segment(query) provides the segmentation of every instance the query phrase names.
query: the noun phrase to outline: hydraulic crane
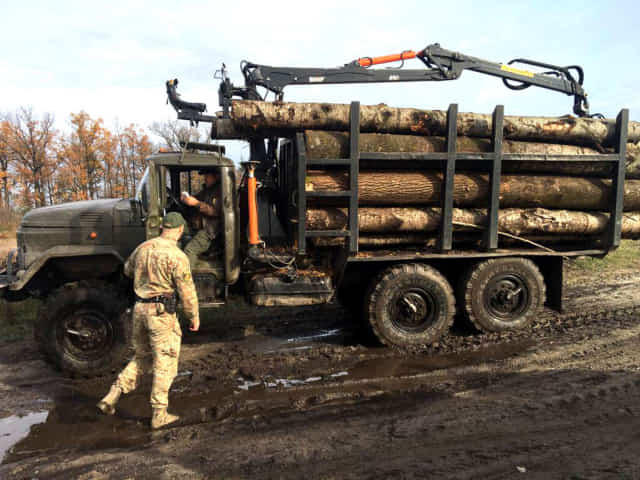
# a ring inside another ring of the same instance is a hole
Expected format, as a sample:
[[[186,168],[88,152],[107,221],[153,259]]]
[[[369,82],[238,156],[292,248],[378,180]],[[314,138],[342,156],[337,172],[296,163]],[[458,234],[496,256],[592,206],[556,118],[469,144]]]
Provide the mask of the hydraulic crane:
[[[240,66],[246,84],[240,87],[234,86],[228,78],[224,64],[220,72],[219,102],[222,109],[222,118],[228,118],[232,99],[236,97],[252,100],[264,100],[257,88],[262,87],[275,94],[276,101],[282,101],[285,87],[291,85],[302,85],[440,81],[457,80],[465,69],[501,78],[505,86],[513,90],[521,90],[534,86],[574,96],[573,112],[580,117],[590,116],[587,94],[583,88],[584,72],[579,65],[559,66],[522,58],[514,59],[505,64],[492,62],[446,49],[435,43],[419,51],[408,50],[401,53],[377,57],[362,57],[337,68],[318,68],[276,67],[243,61]],[[176,91],[178,80],[171,80],[166,83],[169,101],[178,113],[178,118],[196,122],[214,122],[217,117],[202,114],[206,111],[206,104],[182,101]],[[403,69],[404,61],[418,58],[427,67],[422,69]],[[402,64],[397,68],[376,69],[369,67],[398,61]],[[513,65],[526,65],[544,69],[540,74]]]

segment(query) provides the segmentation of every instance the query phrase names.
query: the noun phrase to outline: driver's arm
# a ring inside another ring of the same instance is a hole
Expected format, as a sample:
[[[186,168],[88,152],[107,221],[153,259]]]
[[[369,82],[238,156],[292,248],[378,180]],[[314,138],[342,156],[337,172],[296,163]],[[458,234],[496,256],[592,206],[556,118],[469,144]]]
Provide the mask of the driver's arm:
[[[214,206],[204,202],[205,201],[198,201],[197,209],[198,208],[200,212],[200,213],[204,215],[209,217],[213,217],[216,216],[216,210]],[[216,202],[216,199],[212,199],[212,202]]]
[[[202,215],[210,217],[214,217],[218,215],[215,207],[216,198],[212,199],[212,204],[205,202],[201,192],[195,196],[188,195],[186,192],[183,195],[182,200],[184,203],[192,207],[197,208]]]

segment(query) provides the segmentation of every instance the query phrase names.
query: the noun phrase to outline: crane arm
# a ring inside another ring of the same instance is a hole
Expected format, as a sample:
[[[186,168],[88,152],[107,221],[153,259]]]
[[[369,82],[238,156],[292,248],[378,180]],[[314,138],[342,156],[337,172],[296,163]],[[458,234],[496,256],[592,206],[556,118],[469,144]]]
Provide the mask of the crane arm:
[[[432,81],[457,80],[465,69],[501,78],[509,89],[519,90],[535,86],[574,96],[574,113],[579,116],[589,116],[587,95],[582,86],[584,75],[582,68],[576,65],[564,67],[525,59],[515,59],[505,64],[492,62],[442,48],[439,44],[433,44],[417,52],[411,50],[396,54],[379,57],[363,57],[338,68],[311,68],[277,67],[244,62],[242,70],[247,88],[263,87],[273,92],[281,99],[285,87],[289,85],[371,83]],[[417,57],[427,68],[419,69],[373,69],[369,67],[386,63],[409,60]],[[547,69],[540,74],[512,66],[514,64],[528,65]]]
[[[220,72],[219,102],[222,109],[222,118],[229,117],[233,97],[256,100],[262,99],[256,87],[262,87],[274,93],[279,101],[283,100],[284,88],[290,85],[303,85],[443,81],[459,79],[463,71],[468,70],[500,78],[507,87],[514,90],[521,90],[534,86],[574,96],[573,112],[580,117],[590,116],[587,94],[583,88],[584,72],[580,66],[574,65],[564,67],[521,58],[515,59],[505,64],[492,62],[445,49],[436,43],[430,45],[419,51],[408,50],[401,53],[377,57],[363,57],[337,68],[315,68],[279,67],[242,62],[241,67],[245,82],[245,86],[235,87],[227,77],[225,65]],[[167,81],[167,90],[169,101],[178,113],[178,118],[189,120],[196,123],[200,121],[213,122],[215,118],[203,114],[206,108],[204,104],[182,101],[177,93],[177,80]],[[418,58],[426,68],[416,69],[403,69],[404,61]],[[399,68],[374,69],[369,67],[398,61],[402,62]],[[541,72],[533,72],[513,65],[523,65],[545,69]]]

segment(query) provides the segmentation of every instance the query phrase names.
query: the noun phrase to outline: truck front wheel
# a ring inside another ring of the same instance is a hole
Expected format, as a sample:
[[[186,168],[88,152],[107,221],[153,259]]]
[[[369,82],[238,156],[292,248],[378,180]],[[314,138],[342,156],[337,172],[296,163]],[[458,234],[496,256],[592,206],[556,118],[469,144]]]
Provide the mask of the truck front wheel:
[[[93,376],[111,371],[122,364],[128,353],[130,334],[125,312],[127,305],[126,297],[108,284],[85,284],[81,283],[62,287],[51,294],[44,303],[39,314],[35,332],[41,350],[54,365],[67,372],[85,376]]]
[[[472,267],[463,278],[460,293],[467,317],[476,328],[485,332],[498,332],[525,328],[533,322],[543,306],[545,299],[545,284],[541,273],[537,266],[531,260],[517,257],[485,260]]]
[[[426,345],[437,341],[451,326],[455,311],[455,298],[449,282],[434,268],[423,264],[404,264],[391,267],[381,273],[370,286],[366,299],[366,313],[373,331],[380,341],[389,346],[400,348],[418,345]]]

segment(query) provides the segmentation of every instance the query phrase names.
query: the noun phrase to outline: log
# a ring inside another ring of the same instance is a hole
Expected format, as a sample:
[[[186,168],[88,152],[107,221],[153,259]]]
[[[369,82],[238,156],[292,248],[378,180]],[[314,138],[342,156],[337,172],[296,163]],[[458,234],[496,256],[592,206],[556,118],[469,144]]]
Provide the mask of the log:
[[[564,177],[540,175],[503,175],[500,188],[500,208],[522,208],[541,207],[555,209],[584,210],[607,210],[610,204],[611,192],[611,181],[597,178]],[[360,171],[358,185],[360,205],[438,205],[441,200],[441,191],[443,180],[443,173],[431,171],[378,171]],[[461,173],[454,176],[454,205],[460,207],[480,207],[487,206],[489,195],[489,182],[488,175],[475,173]],[[306,178],[306,192],[320,192],[349,190],[349,174],[344,171],[328,170],[326,171],[309,171]],[[626,180],[625,185],[624,207],[626,211],[640,210],[640,180]]]
[[[377,134],[361,134],[360,139],[360,150],[364,152],[412,152],[429,153],[446,151],[446,138],[437,136],[423,137],[407,135]],[[503,172],[534,173],[544,172],[571,175],[596,176],[611,176],[610,165],[598,163],[580,162],[535,162],[517,161],[518,162],[503,162]],[[305,137],[308,159],[331,158],[348,158],[350,153],[349,148],[349,134],[342,132],[332,132],[315,130],[305,130]],[[503,153],[558,155],[587,155],[601,153],[596,149],[582,146],[554,143],[528,142],[503,140]],[[456,147],[458,152],[475,153],[492,152],[492,144],[489,138],[458,137]],[[627,149],[626,174],[628,178],[640,178],[640,145],[629,143]]]
[[[289,132],[309,129],[318,130],[349,131],[349,104],[317,103],[268,102],[248,100],[233,100],[231,118],[234,126],[238,131],[255,132],[268,129],[274,132]],[[553,117],[504,116],[504,138],[514,140],[539,141],[591,146],[611,146],[615,138],[615,121],[610,119],[578,118],[570,116]],[[388,133],[427,136],[440,136],[446,134],[446,110],[421,110],[413,108],[398,108],[380,105],[361,105],[360,110],[360,127],[362,133]],[[490,137],[492,129],[492,116],[488,114],[470,113],[459,113],[457,119],[457,131],[459,136]],[[628,140],[634,143],[640,141],[640,122],[629,122]]]
[[[361,235],[358,239],[359,246],[364,247],[383,247],[397,245],[414,245],[432,248],[437,246],[437,236],[434,234],[408,233],[403,235],[399,234]],[[599,237],[595,236],[573,235],[556,235],[552,236],[527,236],[527,240],[546,245],[570,244],[575,245],[587,244],[592,245],[599,241]],[[479,248],[482,242],[479,234],[465,234],[459,233],[455,238],[456,245],[474,245]],[[316,246],[331,247],[344,245],[344,238],[331,238],[315,237],[310,240]],[[500,244],[504,246],[508,245],[513,246],[530,247],[532,244],[527,244],[519,240],[507,237],[500,237]]]
[[[499,210],[498,227],[500,231],[519,236],[524,235],[592,235],[601,233],[608,227],[609,214],[600,212],[584,212],[565,210],[552,210],[539,208],[531,209],[507,209]],[[369,233],[430,232],[436,231],[440,224],[441,212],[439,208],[387,208],[363,207],[358,210],[359,232],[365,234]],[[307,210],[306,227],[310,230],[327,230],[346,229],[348,220],[347,209],[328,207],[326,208],[311,208]],[[482,226],[487,224],[486,209],[465,209],[453,208],[454,230],[463,231],[470,229],[461,224]],[[640,212],[629,212],[622,216],[622,233],[625,238],[634,238],[640,235]]]

